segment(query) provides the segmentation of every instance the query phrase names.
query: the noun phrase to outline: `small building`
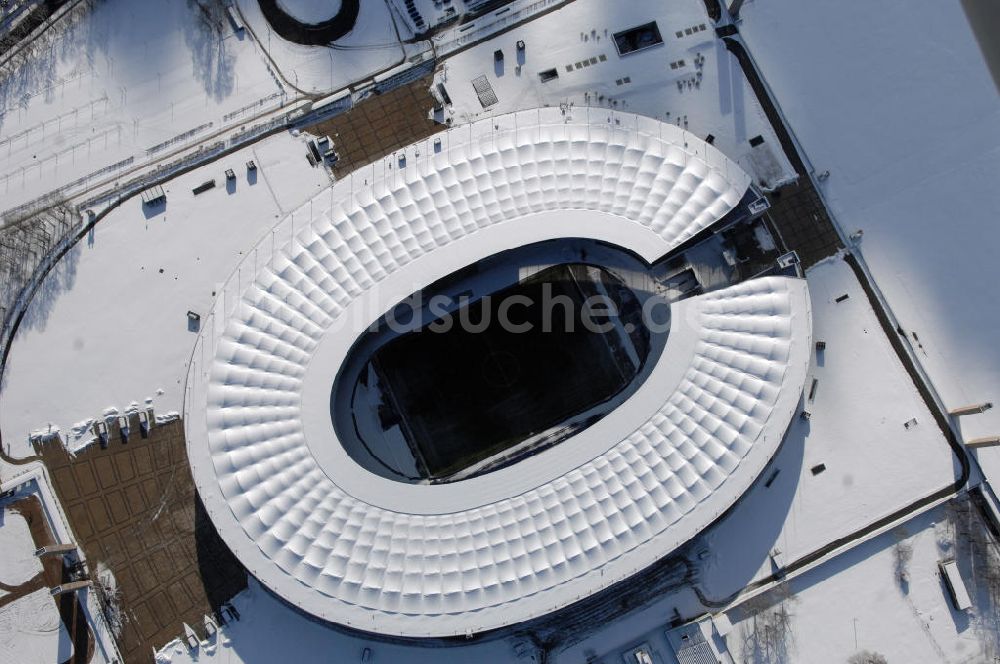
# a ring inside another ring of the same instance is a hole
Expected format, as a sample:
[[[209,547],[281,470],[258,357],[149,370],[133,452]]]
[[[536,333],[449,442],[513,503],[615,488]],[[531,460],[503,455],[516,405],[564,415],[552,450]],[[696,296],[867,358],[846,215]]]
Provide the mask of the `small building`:
[[[238,12],[234,6],[231,4],[226,7],[228,19],[235,33],[241,34],[245,31],[245,26]]]
[[[191,190],[194,195],[198,195],[207,191],[215,187],[216,183],[214,179],[204,182]]]
[[[319,146],[315,140],[311,140],[307,143],[309,150],[309,154],[311,157],[310,161],[313,166],[321,161],[322,161],[322,155]]]
[[[716,631],[715,622],[711,617],[706,615],[696,620],[666,631],[665,635],[679,664],[716,664],[725,660],[725,645],[720,648],[717,644],[715,635],[719,633],[720,643],[724,643],[721,632]],[[724,619],[724,623],[728,623],[728,619]]]
[[[165,202],[166,196],[162,186],[156,185],[141,192],[140,196],[143,204],[147,206],[153,206]]]
[[[972,607],[972,602],[965,583],[959,571],[957,564],[954,560],[939,561],[939,569],[948,591],[952,602],[955,608],[960,611],[965,611]]]
[[[654,664],[653,651],[648,643],[642,643],[623,653],[622,658],[625,664]]]

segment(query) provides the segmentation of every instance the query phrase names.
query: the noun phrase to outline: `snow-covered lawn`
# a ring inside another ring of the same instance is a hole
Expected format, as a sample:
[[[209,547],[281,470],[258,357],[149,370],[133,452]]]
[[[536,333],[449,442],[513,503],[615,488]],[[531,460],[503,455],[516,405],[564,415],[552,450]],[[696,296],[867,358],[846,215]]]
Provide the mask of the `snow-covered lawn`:
[[[746,3],[740,30],[816,170],[831,172],[822,189],[846,232],[862,229],[861,252],[949,408],[988,400],[1000,404],[1000,345],[996,341],[1000,322],[1000,265],[995,258],[1000,242],[1000,179],[1000,99],[959,2],[803,3],[791,0]],[[1000,407],[962,420],[964,438],[1000,434]],[[1000,450],[995,448],[979,453],[989,475],[1000,476]]]
[[[810,376],[817,381],[814,398],[810,400],[811,380],[807,378],[804,408],[812,414],[808,422],[795,419],[770,471],[765,471],[765,482],[776,469],[780,471],[769,487],[762,482],[752,489],[721,524],[708,532],[704,541],[713,554],[703,567],[703,588],[708,596],[721,599],[755,578],[765,577],[773,571],[768,555],[772,548],[779,550],[788,563],[953,483],[960,471],[954,456],[889,343],[849,265],[835,256],[813,267],[807,274],[812,302],[814,339],[827,342],[826,351],[814,353]],[[835,300],[846,293],[850,298],[839,303]],[[825,467],[816,475],[812,470],[821,464]]]
[[[187,311],[205,314],[213,301],[216,288],[225,281],[246,250],[290,210],[330,182],[324,170],[308,167],[305,142],[283,133],[166,183],[167,207],[147,209],[136,196],[97,224],[92,235],[77,244],[48,277],[29,307],[26,318],[14,340],[0,393],[0,423],[4,443],[15,457],[30,454],[29,433],[54,423],[68,440],[72,424],[99,416],[109,406],[124,410],[132,403],[151,398],[158,414],[181,410],[183,383],[196,335],[188,321]],[[220,185],[196,197],[190,189],[213,177]],[[222,171],[231,167],[237,174],[236,182],[228,185]],[[255,176],[247,171],[244,162],[253,159],[259,165]]]
[[[723,644],[737,664],[872,664],[849,659],[863,651],[885,655],[887,663],[940,664],[967,664],[991,662],[997,653],[996,607],[989,593],[996,585],[996,553],[986,564],[982,548],[973,556],[973,547],[989,546],[983,536],[975,546],[955,522],[965,522],[968,528],[981,529],[982,525],[963,497],[957,504],[938,506],[815,567],[762,595],[747,598],[724,613],[734,623]],[[656,662],[675,663],[664,634],[676,609],[687,619],[702,611],[688,588],[659,598],[655,603],[622,619],[596,627],[587,639],[556,655],[555,662],[595,661],[618,662],[621,654],[641,643],[650,645]],[[938,570],[938,561],[957,559],[960,573],[974,601],[969,613],[954,611]]]
[[[247,122],[257,113],[280,106],[284,91],[267,67],[261,52],[246,35],[236,36],[222,13],[207,18],[195,3],[166,0],[101,0],[84,12],[87,3],[52,27],[25,65],[0,82],[0,207],[5,210],[131,157],[134,164],[169,154],[171,150],[201,139],[224,127]]]
[[[862,650],[883,655],[888,662],[954,664],[994,661],[986,656],[973,616],[953,609],[938,570],[938,561],[953,556],[950,544],[953,537],[945,520],[943,507],[906,523],[905,528],[879,537],[793,580],[783,606],[789,615],[787,632],[777,629],[765,636],[766,616],[774,607],[758,612],[756,633],[751,615],[735,622],[726,642],[737,664],[761,662],[807,662],[811,664],[844,664]],[[897,560],[908,559],[900,550],[909,551],[911,557],[900,568],[906,570],[908,583],[899,582]],[[751,602],[729,616],[761,608],[774,600]],[[745,657],[741,655],[768,652],[767,645],[776,646],[770,649],[771,659]]]
[[[42,588],[0,608],[0,661],[21,664],[48,664],[67,661],[73,653],[73,647],[66,629],[59,615],[55,601],[50,595],[48,589]]]
[[[737,62],[716,37],[702,0],[665,3],[659,0],[633,0],[627,3],[596,0],[577,0],[546,15],[446,59],[439,77],[452,101],[456,123],[521,109],[564,104],[617,108],[672,122],[700,137],[714,136],[714,145],[759,180],[763,176],[772,186],[793,173]],[[619,57],[612,34],[656,20],[664,44]],[[483,75],[499,101],[484,109],[472,82]],[[755,151],[756,163],[752,160],[749,139],[761,135],[766,141]],[[543,83],[538,74],[553,69],[558,77]],[[504,53],[502,64],[493,61],[496,49]],[[517,41],[524,41],[524,52],[517,51]]]
[[[9,509],[3,508],[0,512],[0,559],[2,563],[0,567],[0,583],[10,586],[17,586],[29,580],[42,571],[42,566],[38,558],[34,556],[34,546],[28,525],[23,516]]]

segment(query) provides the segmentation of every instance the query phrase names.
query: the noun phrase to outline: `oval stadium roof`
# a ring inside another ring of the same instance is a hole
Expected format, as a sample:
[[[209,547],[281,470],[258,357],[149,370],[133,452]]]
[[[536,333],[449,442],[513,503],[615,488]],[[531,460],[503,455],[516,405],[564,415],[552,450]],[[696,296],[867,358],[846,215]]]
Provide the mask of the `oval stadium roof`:
[[[337,440],[330,416],[330,389],[342,361],[361,331],[401,299],[453,271],[499,251],[551,238],[580,237],[612,242],[653,261],[720,219],[739,202],[751,180],[738,166],[705,142],[672,125],[626,113],[546,108],[491,118],[445,132],[353,173],[288,217],[250,251],[204,320],[189,372],[184,405],[188,451],[199,494],[224,541],[253,575],[285,600],[322,619],[373,632],[413,637],[462,635],[515,624],[556,610],[645,568],[698,533],[732,506],[759,475],[777,449],[799,402],[808,366],[811,330],[808,294],[804,280],[766,276],[674,304],[668,344],[646,380],[622,405],[587,430],[531,458],[480,477],[442,485],[401,484],[375,475],[355,464]]]

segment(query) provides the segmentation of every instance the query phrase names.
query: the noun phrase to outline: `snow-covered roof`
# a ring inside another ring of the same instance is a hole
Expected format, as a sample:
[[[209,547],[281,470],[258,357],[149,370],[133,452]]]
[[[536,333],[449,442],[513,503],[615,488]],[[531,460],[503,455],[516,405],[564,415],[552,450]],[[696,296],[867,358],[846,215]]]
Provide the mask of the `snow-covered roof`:
[[[288,217],[250,251],[205,319],[189,370],[185,408],[189,456],[198,490],[220,535],[251,573],[286,600],[321,618],[369,631],[408,636],[458,635],[510,625],[553,611],[636,573],[687,540],[727,510],[754,481],[779,445],[801,394],[809,358],[810,310],[805,281],[778,277],[761,278],[674,304],[668,344],[646,380],[627,401],[585,432],[517,464],[479,477],[444,485],[404,484],[374,475],[354,462],[338,442],[329,413],[332,383],[345,356],[363,330],[403,297],[466,265],[505,249],[554,237],[584,237],[615,243],[648,259],[657,258],[722,217],[738,203],[750,177],[717,150],[673,125],[625,113],[548,108],[495,117],[445,132],[353,173]]]

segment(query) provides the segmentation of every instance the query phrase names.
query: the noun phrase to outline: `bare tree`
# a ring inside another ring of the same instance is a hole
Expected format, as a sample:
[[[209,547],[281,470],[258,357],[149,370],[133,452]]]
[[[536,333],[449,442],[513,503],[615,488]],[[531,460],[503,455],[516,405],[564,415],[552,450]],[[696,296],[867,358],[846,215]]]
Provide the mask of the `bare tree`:
[[[214,33],[219,34],[223,31],[226,18],[226,4],[225,0],[188,0],[188,4],[197,10],[197,14],[202,23],[205,28]]]
[[[121,592],[111,570],[99,561],[97,568],[98,572],[92,582],[105,619],[112,629],[116,637],[120,634],[126,618],[121,608]]]
[[[792,645],[792,614],[789,608],[794,598],[786,584],[781,584],[771,591],[747,601],[741,608],[749,615],[749,619],[743,621],[740,628],[742,661],[746,664],[784,664],[789,661],[790,650]]]
[[[887,659],[882,655],[878,653],[866,650],[864,650],[855,654],[848,659],[848,664],[888,664]]]
[[[55,200],[41,209],[26,211],[18,215],[5,215],[0,218],[0,308],[4,315],[4,320],[0,320],[0,324],[6,325],[6,318],[13,313],[16,301],[50,251],[77,227],[79,219],[70,206],[61,200]]]
[[[986,512],[989,508],[980,503],[986,499],[970,492],[950,501],[946,506],[947,521],[952,529],[954,539],[952,548],[955,560],[970,592],[974,609],[973,628],[982,645],[985,661],[1000,661],[1000,546],[988,527]]]
[[[895,575],[897,581],[905,592],[907,590],[909,582],[909,564],[913,555],[913,547],[911,543],[905,540],[906,532],[897,533],[898,540],[893,548],[894,567]]]

